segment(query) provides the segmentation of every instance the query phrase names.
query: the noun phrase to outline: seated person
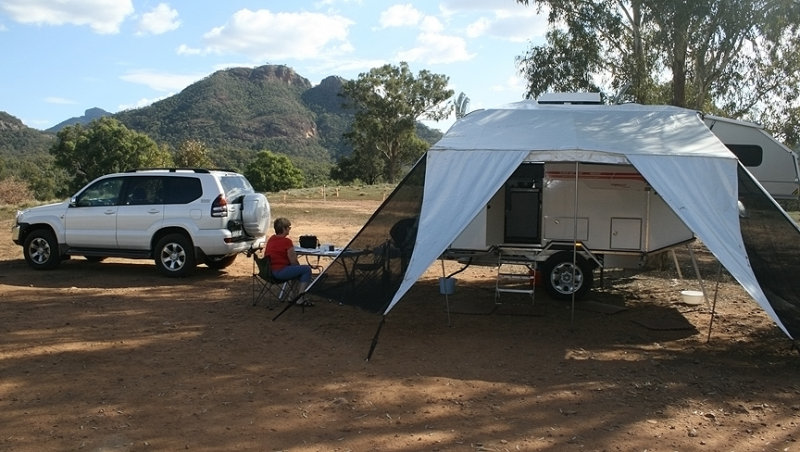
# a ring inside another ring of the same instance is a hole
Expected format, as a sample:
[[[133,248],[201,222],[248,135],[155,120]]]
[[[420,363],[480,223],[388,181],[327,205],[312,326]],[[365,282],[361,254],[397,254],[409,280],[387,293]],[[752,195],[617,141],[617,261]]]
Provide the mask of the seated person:
[[[299,264],[292,240],[288,237],[291,227],[290,221],[286,218],[281,217],[276,219],[274,223],[275,234],[270,237],[267,241],[264,250],[264,255],[270,257],[271,267],[272,274],[277,278],[284,280],[299,278],[299,283],[297,287],[297,294],[303,294],[311,281],[312,267],[308,265],[303,265]],[[303,296],[297,300],[297,304],[308,306],[314,305]]]

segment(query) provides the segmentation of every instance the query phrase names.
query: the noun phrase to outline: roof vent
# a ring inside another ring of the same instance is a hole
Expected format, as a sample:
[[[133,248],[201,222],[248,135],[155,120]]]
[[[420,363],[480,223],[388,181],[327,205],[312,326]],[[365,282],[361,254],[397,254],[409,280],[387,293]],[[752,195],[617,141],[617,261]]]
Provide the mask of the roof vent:
[[[597,105],[602,104],[600,93],[544,93],[536,100],[540,104],[568,104]]]

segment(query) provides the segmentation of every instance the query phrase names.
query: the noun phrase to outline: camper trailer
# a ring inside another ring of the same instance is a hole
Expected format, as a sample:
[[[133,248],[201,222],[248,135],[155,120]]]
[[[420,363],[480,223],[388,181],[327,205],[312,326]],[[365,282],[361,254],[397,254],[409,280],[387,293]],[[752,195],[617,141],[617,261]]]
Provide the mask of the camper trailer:
[[[309,287],[310,292],[386,316],[437,258],[450,259],[467,264],[483,264],[501,268],[509,261],[536,272],[527,274],[529,284],[539,273],[549,292],[562,299],[581,296],[592,284],[592,272],[598,267],[637,267],[649,256],[698,238],[715,257],[790,338],[800,336],[800,285],[796,277],[800,229],[695,111],[670,106],[598,105],[572,97],[570,105],[523,101],[497,108],[475,111],[458,120],[423,156],[346,247]],[[392,232],[407,220],[411,226],[399,241]],[[445,275],[443,266],[442,283],[460,271]],[[450,286],[440,283],[440,290],[446,295]]]
[[[592,285],[594,268],[640,268],[649,256],[692,241],[694,234],[632,165],[527,161],[520,165],[445,252],[443,257],[473,264],[498,266],[505,262],[527,262],[542,274],[545,287],[552,296],[560,298],[582,297]],[[702,118],[709,129],[743,164],[775,199],[797,199],[800,194],[797,155],[775,140],[757,124],[707,115]],[[551,94],[538,99],[536,105],[573,105],[580,110],[583,105],[596,105],[601,108],[599,96]]]
[[[710,115],[704,115],[704,121],[708,128],[736,155],[739,160],[762,185],[772,197],[779,200],[800,198],[800,179],[798,167],[798,161],[796,153],[776,140],[764,130],[762,126],[751,122],[736,120]]]
[[[592,270],[597,267],[639,268],[647,256],[693,240],[694,234],[631,165],[549,162],[523,162],[452,244],[445,256],[475,264],[495,265],[502,264],[503,260],[536,262],[539,270],[543,273],[545,286],[552,295],[559,298],[584,295],[592,284]],[[576,268],[572,269],[573,257],[572,249],[577,242]]]

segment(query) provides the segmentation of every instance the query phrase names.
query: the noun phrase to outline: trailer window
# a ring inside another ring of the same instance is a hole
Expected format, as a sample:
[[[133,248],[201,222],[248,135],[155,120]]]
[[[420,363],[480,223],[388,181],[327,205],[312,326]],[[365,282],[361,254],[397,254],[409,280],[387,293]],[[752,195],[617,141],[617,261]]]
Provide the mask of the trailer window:
[[[754,145],[748,145],[726,144],[727,147],[734,153],[744,166],[749,167],[756,167],[760,166],[763,160],[763,150],[760,146]]]

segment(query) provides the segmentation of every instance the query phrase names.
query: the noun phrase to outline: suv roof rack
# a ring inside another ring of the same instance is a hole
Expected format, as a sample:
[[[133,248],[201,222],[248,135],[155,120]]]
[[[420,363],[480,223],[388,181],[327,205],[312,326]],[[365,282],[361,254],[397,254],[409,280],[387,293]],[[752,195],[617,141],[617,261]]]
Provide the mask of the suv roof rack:
[[[124,172],[128,173],[150,171],[157,171],[157,170],[173,172],[182,171],[191,171],[197,173],[209,173],[212,171],[237,172],[235,170],[229,169],[207,168],[178,167],[146,167],[144,168],[137,168],[124,171]]]

